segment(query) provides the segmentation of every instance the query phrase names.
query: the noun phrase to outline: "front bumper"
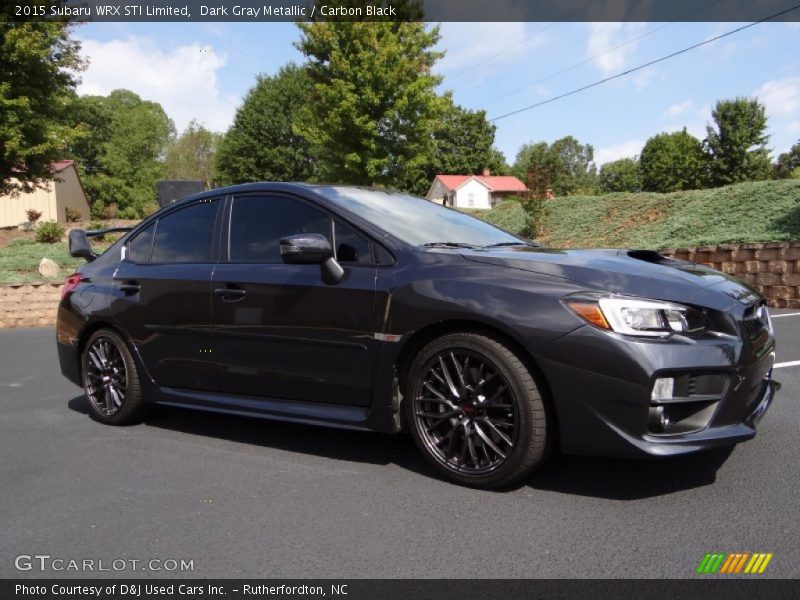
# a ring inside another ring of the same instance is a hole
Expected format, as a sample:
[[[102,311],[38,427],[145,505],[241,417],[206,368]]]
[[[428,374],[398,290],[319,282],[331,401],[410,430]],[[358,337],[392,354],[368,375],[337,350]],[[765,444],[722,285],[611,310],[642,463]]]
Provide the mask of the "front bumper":
[[[557,415],[560,446],[563,453],[631,457],[652,457],[680,455],[745,441],[755,436],[757,425],[770,406],[780,385],[771,378],[774,359],[774,339],[761,345],[757,352],[745,341],[728,336],[698,340],[641,340],[599,331],[587,325],[548,345],[536,357],[549,384]],[[719,401],[712,404],[708,417],[703,426],[685,433],[655,434],[649,425],[652,387],[656,378],[684,374],[709,374],[722,377],[726,382]]]

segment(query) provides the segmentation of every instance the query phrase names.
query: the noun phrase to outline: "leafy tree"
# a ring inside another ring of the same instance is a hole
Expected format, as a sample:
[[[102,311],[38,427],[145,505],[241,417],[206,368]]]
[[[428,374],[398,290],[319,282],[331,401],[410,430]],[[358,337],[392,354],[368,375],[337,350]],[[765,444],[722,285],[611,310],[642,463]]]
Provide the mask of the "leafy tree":
[[[639,161],[642,188],[647,191],[666,193],[681,190],[698,189],[705,186],[707,161],[701,142],[685,130],[671,133],[661,133],[649,139],[642,150]]]
[[[307,57],[307,67],[313,83],[312,96],[300,112],[296,130],[311,143],[319,160],[320,178],[339,182],[394,187],[422,194],[430,184],[429,177],[435,151],[435,136],[440,115],[445,111],[446,103],[434,90],[442,79],[431,72],[434,63],[443,55],[433,49],[439,39],[439,28],[416,22],[314,22],[298,24],[302,36],[296,47]]]
[[[496,127],[487,120],[485,111],[470,111],[454,104],[449,94],[444,97],[443,114],[434,133],[435,153],[427,177],[431,181],[436,173],[471,174],[481,174],[485,168],[499,174],[506,170],[505,159],[499,151],[493,147],[494,138]]]
[[[593,162],[593,147],[588,144],[584,145],[572,136],[566,136],[549,145],[545,142],[523,145],[518,154],[513,169],[514,174],[524,181],[535,194],[542,197],[546,196],[548,188],[557,196],[593,193],[595,188],[596,168]]]
[[[717,103],[712,115],[716,128],[708,126],[705,147],[710,160],[709,167],[711,184],[718,186],[745,181],[755,181],[769,178],[771,170],[769,151],[766,146],[769,137],[766,133],[767,119],[764,106],[755,99],[739,98],[732,100],[724,100]]]
[[[203,180],[207,189],[213,187],[214,175],[214,162],[216,149],[221,136],[207,129],[193,119],[182,134],[174,140],[167,151],[165,163],[165,176],[169,179],[188,179]]]
[[[0,193],[30,191],[52,178],[50,167],[51,162],[63,158],[69,142],[77,137],[79,133],[69,120],[68,101],[77,83],[77,73],[85,67],[79,56],[79,43],[70,38],[71,26],[61,22],[14,22],[12,18],[13,2],[0,7]],[[48,7],[53,2],[41,2]]]
[[[84,128],[89,139],[74,144],[72,154],[82,166],[84,174],[83,183],[92,202],[92,212],[97,215],[136,218],[143,216],[155,208],[156,182],[163,177],[165,152],[174,134],[174,125],[158,103],[143,100],[133,92],[126,90],[116,90],[106,97],[95,96],[81,97],[74,100],[76,125]],[[86,122],[77,122],[84,117]]]
[[[789,151],[779,155],[778,159],[774,167],[773,174],[776,179],[791,178],[793,172],[800,167],[800,141],[799,141],[791,147]]]
[[[300,110],[310,102],[311,82],[305,69],[289,64],[272,77],[260,76],[256,84],[247,94],[237,112],[232,126],[220,141],[216,156],[217,176],[220,183],[229,184],[267,180],[276,181],[298,181],[314,179],[315,161],[310,144],[293,130],[293,123],[297,120]]]
[[[636,192],[641,191],[642,187],[638,159],[634,158],[624,158],[606,163],[601,167],[598,180],[600,189],[603,193],[622,192]]]

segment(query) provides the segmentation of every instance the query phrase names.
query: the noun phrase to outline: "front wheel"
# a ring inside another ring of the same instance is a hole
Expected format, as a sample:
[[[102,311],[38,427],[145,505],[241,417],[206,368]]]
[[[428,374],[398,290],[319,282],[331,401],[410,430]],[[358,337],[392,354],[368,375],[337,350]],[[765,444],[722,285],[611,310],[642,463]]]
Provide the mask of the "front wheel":
[[[123,425],[138,421],[143,416],[144,406],[138,372],[135,361],[124,339],[110,329],[100,329],[91,336],[85,345],[82,357],[82,369],[85,392],[91,408],[91,414],[93,418],[106,424]]]
[[[530,372],[516,354],[501,342],[483,335],[472,333],[456,333],[446,335],[431,342],[421,350],[412,363],[406,383],[404,396],[405,414],[415,441],[429,462],[441,473],[450,479],[468,486],[490,489],[507,486],[523,478],[543,462],[547,443],[547,415],[540,392]]]

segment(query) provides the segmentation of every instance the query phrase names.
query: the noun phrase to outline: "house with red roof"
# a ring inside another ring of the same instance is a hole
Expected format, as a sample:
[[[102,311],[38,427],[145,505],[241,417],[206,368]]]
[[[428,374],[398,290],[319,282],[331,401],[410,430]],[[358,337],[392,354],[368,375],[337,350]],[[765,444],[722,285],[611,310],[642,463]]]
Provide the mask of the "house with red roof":
[[[428,200],[446,206],[458,208],[489,209],[509,196],[522,194],[528,191],[526,185],[515,176],[492,176],[488,169],[481,175],[458,175],[440,174],[436,176],[426,196]]]
[[[26,211],[31,208],[41,213],[40,221],[55,221],[65,224],[67,216],[67,209],[80,216],[83,221],[91,218],[89,205],[74,160],[64,160],[51,163],[52,178],[45,187],[38,188],[30,192],[21,192],[15,195],[0,196],[0,227],[17,226],[27,221]]]

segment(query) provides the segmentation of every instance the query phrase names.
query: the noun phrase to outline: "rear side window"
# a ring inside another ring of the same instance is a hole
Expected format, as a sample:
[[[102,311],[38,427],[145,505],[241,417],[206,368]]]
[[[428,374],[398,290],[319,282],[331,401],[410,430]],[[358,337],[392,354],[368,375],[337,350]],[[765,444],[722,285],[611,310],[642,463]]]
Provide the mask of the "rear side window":
[[[280,239],[287,236],[304,233],[319,233],[331,241],[331,218],[324,212],[300,201],[291,198],[278,196],[244,196],[235,198],[232,210],[230,230],[230,257],[231,261],[248,262],[281,263],[279,244]]]
[[[136,263],[146,263],[150,261],[150,257],[153,239],[153,233],[155,229],[155,221],[146,228],[137,234],[128,244],[128,259]]]
[[[213,233],[219,202],[215,200],[201,202],[171,213],[159,219],[156,228],[153,243],[151,262],[157,263],[174,262],[212,262]]]

